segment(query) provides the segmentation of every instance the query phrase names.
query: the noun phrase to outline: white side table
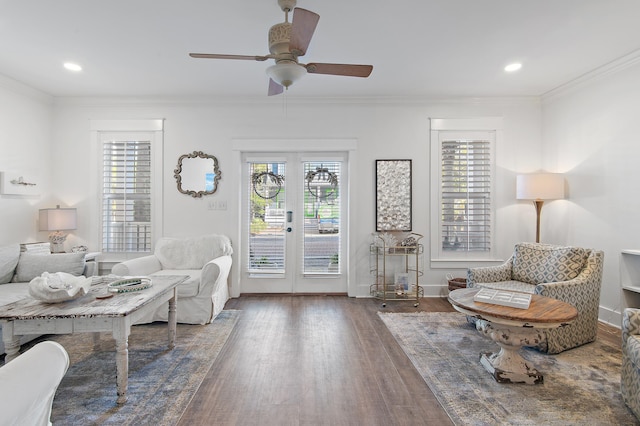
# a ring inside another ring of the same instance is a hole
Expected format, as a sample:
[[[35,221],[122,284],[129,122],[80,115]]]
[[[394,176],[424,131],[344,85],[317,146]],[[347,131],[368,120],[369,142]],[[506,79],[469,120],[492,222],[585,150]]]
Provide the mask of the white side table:
[[[100,266],[99,255],[101,255],[101,252],[87,252],[85,255],[85,262],[90,263],[94,263],[93,270],[93,274],[91,275],[97,276],[95,275],[100,275]]]

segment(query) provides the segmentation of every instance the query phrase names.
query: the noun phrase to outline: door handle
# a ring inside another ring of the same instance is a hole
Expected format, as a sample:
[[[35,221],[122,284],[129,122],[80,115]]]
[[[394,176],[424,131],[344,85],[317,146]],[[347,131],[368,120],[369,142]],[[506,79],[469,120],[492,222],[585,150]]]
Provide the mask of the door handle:
[[[291,211],[287,211],[286,214],[287,219],[287,223],[291,223],[292,221],[292,216],[293,212]]]

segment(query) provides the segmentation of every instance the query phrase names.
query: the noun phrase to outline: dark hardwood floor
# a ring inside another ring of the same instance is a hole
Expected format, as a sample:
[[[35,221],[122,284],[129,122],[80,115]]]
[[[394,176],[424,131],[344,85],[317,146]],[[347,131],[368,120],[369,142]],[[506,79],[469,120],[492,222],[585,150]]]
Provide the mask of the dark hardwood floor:
[[[411,302],[393,302],[382,308],[379,301],[372,299],[357,299],[344,296],[326,296],[260,295],[231,299],[224,308],[243,310],[242,315],[228,340],[181,419],[181,425],[452,425],[450,420],[430,390],[378,316],[376,312],[454,311],[446,299],[424,298],[416,309]],[[598,337],[620,342],[620,331],[604,325]]]

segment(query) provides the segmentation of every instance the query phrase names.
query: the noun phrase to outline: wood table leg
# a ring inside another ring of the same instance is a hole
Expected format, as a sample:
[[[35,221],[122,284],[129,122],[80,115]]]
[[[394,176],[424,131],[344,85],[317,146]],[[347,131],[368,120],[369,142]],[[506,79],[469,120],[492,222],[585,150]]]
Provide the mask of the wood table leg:
[[[177,288],[173,288],[173,296],[168,302],[168,330],[169,348],[172,349],[175,347],[175,343],[177,330]]]
[[[114,321],[113,335],[116,343],[116,376],[117,398],[117,404],[125,404],[127,400],[128,374],[128,339],[130,332],[130,326],[127,317]]]
[[[20,346],[20,336],[14,336],[14,326],[13,322],[5,322],[2,326],[3,340],[6,355],[5,358],[5,364],[11,361],[16,358],[19,354]]]

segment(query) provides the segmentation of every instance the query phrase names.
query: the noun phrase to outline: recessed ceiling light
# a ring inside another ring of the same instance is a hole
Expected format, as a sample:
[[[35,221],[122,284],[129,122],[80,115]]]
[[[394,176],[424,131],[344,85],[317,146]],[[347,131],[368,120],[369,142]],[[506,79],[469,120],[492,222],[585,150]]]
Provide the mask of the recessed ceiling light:
[[[68,63],[64,63],[64,67],[68,70],[77,72],[82,70],[82,67],[79,65],[74,63],[66,62]]]
[[[513,72],[519,70],[522,66],[522,64],[520,63],[513,63],[508,65],[503,69],[507,72]]]

